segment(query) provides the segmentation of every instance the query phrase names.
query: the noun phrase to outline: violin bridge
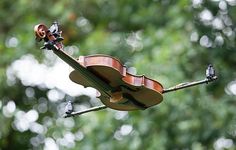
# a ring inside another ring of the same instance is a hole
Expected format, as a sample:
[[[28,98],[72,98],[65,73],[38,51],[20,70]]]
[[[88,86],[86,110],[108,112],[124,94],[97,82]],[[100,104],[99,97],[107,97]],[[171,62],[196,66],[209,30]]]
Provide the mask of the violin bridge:
[[[126,101],[123,96],[122,91],[120,91],[112,93],[111,97],[110,98],[110,102],[115,103],[122,103]]]

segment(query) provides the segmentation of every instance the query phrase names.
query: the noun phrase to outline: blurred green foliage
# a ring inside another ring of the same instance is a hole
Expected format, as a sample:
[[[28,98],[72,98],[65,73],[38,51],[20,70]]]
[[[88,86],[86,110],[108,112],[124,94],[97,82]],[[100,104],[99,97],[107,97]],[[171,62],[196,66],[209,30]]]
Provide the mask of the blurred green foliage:
[[[0,0],[0,7],[0,93],[0,149],[81,149],[86,150],[99,149],[103,150],[118,149],[192,149],[196,150],[207,149],[236,149],[236,118],[235,105],[236,85],[235,78],[236,54],[235,35],[236,15],[236,0],[194,0],[190,1],[184,0],[177,1],[171,0],[138,0],[134,1],[128,0],[86,0],[56,1],[20,0],[16,1]],[[214,83],[171,93],[164,96],[164,101],[159,105],[143,111],[121,112],[108,109],[104,111],[94,112],[78,117],[65,119],[61,116],[65,100],[72,100],[78,108],[90,107],[98,104],[99,100],[83,95],[75,97],[69,95],[55,88],[43,87],[36,84],[27,84],[15,73],[9,75],[9,67],[20,58],[31,54],[41,63],[52,67],[56,59],[49,60],[46,58],[48,51],[44,52],[39,50],[40,44],[35,44],[33,26],[41,22],[49,25],[56,20],[61,24],[65,45],[76,47],[75,56],[101,53],[117,57],[129,67],[135,67],[138,74],[144,74],[159,81],[167,88],[180,82],[200,79],[204,78],[205,67],[211,62],[216,68],[219,79]],[[53,89],[63,94],[60,99],[56,101],[50,100],[50,91],[53,95]]]

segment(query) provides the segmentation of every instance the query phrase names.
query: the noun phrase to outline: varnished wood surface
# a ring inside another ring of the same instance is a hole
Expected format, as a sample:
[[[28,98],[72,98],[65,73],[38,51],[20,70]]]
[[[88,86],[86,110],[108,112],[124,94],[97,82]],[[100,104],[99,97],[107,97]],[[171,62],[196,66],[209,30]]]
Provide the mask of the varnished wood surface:
[[[81,56],[77,59],[78,63],[86,68],[91,72],[111,86],[115,89],[114,94],[111,94],[110,98],[103,97],[102,95],[99,97],[104,104],[111,108],[119,110],[128,110],[145,109],[136,105],[132,100],[130,101],[129,97],[132,96],[132,99],[142,104],[147,108],[155,105],[160,103],[163,99],[162,92],[163,88],[161,84],[154,80],[148,78],[143,75],[141,76],[133,75],[127,72],[127,70],[118,59],[105,55],[94,55],[90,56]],[[70,79],[74,82],[82,85],[86,87],[94,87],[88,83],[84,77],[82,77],[80,71],[75,70],[70,73]],[[128,99],[127,96],[125,96],[128,95]],[[119,94],[116,93],[121,93]]]
[[[98,94],[101,101],[107,106],[114,109],[121,110],[127,110],[145,109],[160,103],[163,99],[162,93],[163,89],[162,85],[158,82],[143,75],[139,76],[131,74],[127,72],[127,68],[117,59],[110,56],[105,55],[101,55],[81,56],[77,60],[70,56],[63,50],[63,46],[61,42],[55,41],[57,40],[54,36],[48,29],[45,25],[41,24],[34,27],[36,38],[39,40],[44,39],[45,41],[49,41],[53,43],[49,48],[53,50],[53,52],[72,67],[76,70],[71,72],[70,77],[71,80],[86,87],[93,87],[98,90],[100,94]]]

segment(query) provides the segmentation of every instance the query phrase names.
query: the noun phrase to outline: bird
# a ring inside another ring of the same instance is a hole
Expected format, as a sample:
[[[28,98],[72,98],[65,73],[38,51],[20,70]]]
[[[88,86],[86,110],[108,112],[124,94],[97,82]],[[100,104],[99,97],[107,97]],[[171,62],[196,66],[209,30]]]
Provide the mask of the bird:
[[[49,29],[49,31],[53,34],[56,39],[54,42],[60,42],[65,39],[62,37],[61,36],[62,32],[60,31],[59,30],[59,26],[58,22],[54,21],[56,22],[53,22],[53,23]]]
[[[210,80],[214,77],[215,77],[215,71],[212,64],[209,64],[206,70],[206,78]]]
[[[58,23],[56,21],[54,22],[53,23],[49,29],[51,33],[55,33],[59,32],[59,30]]]
[[[65,107],[65,113],[67,114],[71,114],[73,111],[73,106],[71,101],[68,101]]]

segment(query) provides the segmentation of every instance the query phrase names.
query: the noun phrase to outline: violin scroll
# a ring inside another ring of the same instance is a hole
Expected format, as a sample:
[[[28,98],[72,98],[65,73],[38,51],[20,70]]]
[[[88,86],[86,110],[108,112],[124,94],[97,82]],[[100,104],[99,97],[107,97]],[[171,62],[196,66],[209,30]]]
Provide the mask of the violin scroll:
[[[57,22],[54,22],[50,28],[49,29],[43,24],[39,24],[34,27],[35,37],[36,35],[36,41],[41,42],[39,41],[44,40],[45,42],[43,47],[40,48],[42,49],[55,50],[62,49],[63,45],[62,47],[61,41],[63,40],[63,36],[62,38],[61,33],[63,32],[59,31],[59,27]]]
[[[35,26],[34,29],[35,34],[36,38],[36,41],[40,41],[46,37],[47,36],[46,33],[48,30],[48,28],[43,24],[39,24]]]

